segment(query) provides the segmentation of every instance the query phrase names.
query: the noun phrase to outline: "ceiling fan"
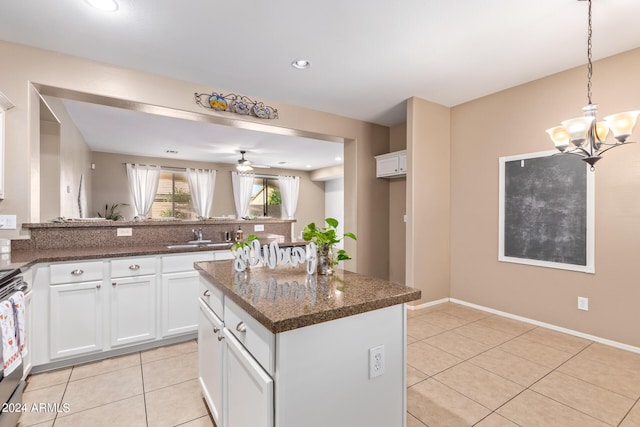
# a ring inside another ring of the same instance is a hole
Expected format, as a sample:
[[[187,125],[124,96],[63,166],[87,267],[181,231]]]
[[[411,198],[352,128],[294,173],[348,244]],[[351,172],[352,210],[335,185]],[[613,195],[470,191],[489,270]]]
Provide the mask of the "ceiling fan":
[[[236,171],[237,170],[241,172],[247,172],[253,170],[253,168],[270,168],[270,166],[266,165],[261,165],[252,163],[250,160],[245,159],[246,150],[242,150],[240,151],[241,155],[241,159],[238,159],[236,167]]]

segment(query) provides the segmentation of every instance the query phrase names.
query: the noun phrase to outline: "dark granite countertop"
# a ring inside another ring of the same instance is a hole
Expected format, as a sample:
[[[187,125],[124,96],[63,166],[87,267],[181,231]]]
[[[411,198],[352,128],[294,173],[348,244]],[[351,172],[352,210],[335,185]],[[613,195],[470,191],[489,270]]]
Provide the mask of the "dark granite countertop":
[[[226,246],[220,246],[212,247],[208,246],[190,247],[170,248],[163,244],[131,246],[114,246],[86,247],[51,249],[21,250],[3,254],[7,259],[3,258],[0,264],[0,268],[4,269],[13,268],[18,268],[25,269],[37,263],[54,262],[59,262],[107,258],[127,257],[185,253],[210,251],[217,250],[229,250],[231,243]],[[302,245],[306,242],[287,242],[278,244],[282,247],[297,245]]]
[[[253,267],[245,272],[239,273],[234,270],[233,261],[219,261],[199,262],[194,265],[201,275],[221,289],[225,296],[231,299],[273,333],[277,333],[387,307],[420,299],[421,291],[413,288],[384,280],[337,269],[333,276],[307,275],[305,265],[299,267],[281,266],[273,270],[266,267]]]

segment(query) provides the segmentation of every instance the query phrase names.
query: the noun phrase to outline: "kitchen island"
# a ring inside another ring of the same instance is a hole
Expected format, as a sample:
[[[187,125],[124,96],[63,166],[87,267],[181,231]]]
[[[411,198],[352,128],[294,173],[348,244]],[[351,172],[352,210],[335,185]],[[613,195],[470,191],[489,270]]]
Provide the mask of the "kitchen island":
[[[406,318],[405,303],[420,299],[420,291],[406,286],[337,269],[333,276],[307,275],[304,267],[281,266],[272,270],[266,267],[254,267],[240,274],[234,270],[232,260],[195,263],[201,277],[199,332],[199,378],[205,398],[218,427],[270,426],[283,427],[319,427],[402,426],[406,425]]]

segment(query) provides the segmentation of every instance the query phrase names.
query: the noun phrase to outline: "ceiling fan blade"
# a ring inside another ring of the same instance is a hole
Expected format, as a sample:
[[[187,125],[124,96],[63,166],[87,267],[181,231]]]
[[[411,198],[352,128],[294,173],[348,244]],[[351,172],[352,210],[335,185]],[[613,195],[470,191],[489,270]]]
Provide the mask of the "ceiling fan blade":
[[[250,165],[254,168],[261,168],[263,169],[270,168],[272,167],[268,165],[252,164]]]

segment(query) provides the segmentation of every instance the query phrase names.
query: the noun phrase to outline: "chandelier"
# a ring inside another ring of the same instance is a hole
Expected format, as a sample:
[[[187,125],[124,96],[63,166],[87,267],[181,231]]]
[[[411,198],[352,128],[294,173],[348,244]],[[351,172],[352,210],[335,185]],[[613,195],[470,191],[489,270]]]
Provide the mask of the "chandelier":
[[[640,111],[629,111],[606,116],[602,122],[596,122],[596,117],[598,105],[592,103],[592,76],[593,72],[592,59],[592,0],[588,0],[588,23],[587,56],[588,61],[587,72],[587,92],[588,104],[582,108],[583,116],[563,121],[561,125],[546,130],[558,150],[562,153],[573,154],[579,156],[590,165],[593,172],[596,161],[601,159],[603,154],[610,149],[631,143],[627,139],[631,135],[639,115]],[[609,144],[605,142],[610,131],[615,140]]]

